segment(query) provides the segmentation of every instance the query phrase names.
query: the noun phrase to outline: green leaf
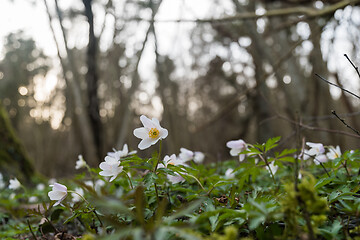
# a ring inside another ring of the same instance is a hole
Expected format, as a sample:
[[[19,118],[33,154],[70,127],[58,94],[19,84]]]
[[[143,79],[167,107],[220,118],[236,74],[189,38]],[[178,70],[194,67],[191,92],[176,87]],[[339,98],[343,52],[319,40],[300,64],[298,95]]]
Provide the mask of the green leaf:
[[[135,191],[135,195],[134,197],[135,201],[135,205],[136,209],[135,208],[136,213],[136,217],[139,223],[141,223],[143,226],[145,223],[144,211],[145,207],[145,202],[144,187],[142,186],[138,186]]]
[[[335,191],[333,192],[329,195],[329,201],[328,199],[329,203],[335,202],[333,201],[336,201],[336,199],[340,193]]]
[[[80,216],[80,212],[74,212],[71,216],[66,219],[63,224],[65,224],[71,221],[77,217]]]
[[[258,226],[264,222],[265,222],[266,219],[264,215],[260,215],[256,216],[255,218],[253,218],[250,220],[249,229],[252,230],[256,229]]]
[[[201,240],[204,238],[201,238],[199,234],[195,232],[191,229],[183,228],[178,228],[170,226],[163,226],[156,232],[156,236],[158,236],[158,233],[163,231],[166,232],[174,234],[177,237],[175,238],[164,238],[160,239],[159,237],[159,240],[166,239],[176,239],[195,240]],[[162,233],[160,236],[164,236]],[[156,239],[158,239],[157,237]]]
[[[329,177],[331,178],[323,178],[319,179],[319,180],[315,185],[315,189],[318,189],[328,184],[334,180],[334,177]]]
[[[277,137],[271,138],[265,143],[265,147],[264,152],[267,152],[272,149],[276,147],[277,146],[278,146],[277,142],[279,141],[281,137],[279,136]]]
[[[286,162],[294,163],[295,162],[295,158],[290,156],[288,156],[284,157],[278,158],[279,161]]]
[[[209,217],[209,219],[211,226],[211,231],[214,232],[219,222],[218,221],[219,213],[216,214],[216,215]]]
[[[201,205],[204,201],[204,199],[200,199],[196,201],[195,201],[181,209],[178,209],[175,213],[165,219],[168,221],[172,221],[176,219],[191,213]]]
[[[59,218],[61,214],[64,210],[65,209],[60,208],[56,208],[58,209],[54,210],[50,217],[50,218],[52,221],[56,221],[60,219]]]
[[[154,184],[158,178],[158,177],[154,172],[150,172],[146,174],[143,181],[146,187],[148,188]]]
[[[275,153],[275,157],[278,158],[279,158],[283,157],[287,155],[291,155],[295,153],[297,150],[295,149],[285,149],[280,153]]]

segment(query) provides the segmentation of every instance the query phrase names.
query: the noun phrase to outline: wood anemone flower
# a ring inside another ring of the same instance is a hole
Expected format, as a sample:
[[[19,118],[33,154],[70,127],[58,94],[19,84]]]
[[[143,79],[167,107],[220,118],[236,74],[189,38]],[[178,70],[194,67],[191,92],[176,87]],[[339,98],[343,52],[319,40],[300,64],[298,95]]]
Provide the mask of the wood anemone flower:
[[[138,128],[136,128],[133,132],[134,135],[138,138],[142,139],[138,146],[139,150],[143,150],[155,144],[161,139],[165,139],[168,135],[168,130],[164,128],[161,127],[159,122],[157,118],[152,118],[151,120],[144,115],[140,115],[140,121],[141,121],[144,127]]]
[[[52,191],[49,192],[48,195],[51,200],[56,200],[57,202],[52,206],[56,206],[60,204],[66,197],[68,193],[67,191],[67,187],[64,185],[58,183],[54,183],[54,185],[50,185],[51,188],[52,186]]]

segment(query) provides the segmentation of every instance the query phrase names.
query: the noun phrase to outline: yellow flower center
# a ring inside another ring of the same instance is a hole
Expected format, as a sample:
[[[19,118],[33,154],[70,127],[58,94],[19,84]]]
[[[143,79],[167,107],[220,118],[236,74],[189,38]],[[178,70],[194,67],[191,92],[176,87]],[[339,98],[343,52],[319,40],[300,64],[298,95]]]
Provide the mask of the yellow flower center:
[[[154,139],[158,137],[159,135],[159,130],[156,128],[151,128],[149,132],[149,137]]]

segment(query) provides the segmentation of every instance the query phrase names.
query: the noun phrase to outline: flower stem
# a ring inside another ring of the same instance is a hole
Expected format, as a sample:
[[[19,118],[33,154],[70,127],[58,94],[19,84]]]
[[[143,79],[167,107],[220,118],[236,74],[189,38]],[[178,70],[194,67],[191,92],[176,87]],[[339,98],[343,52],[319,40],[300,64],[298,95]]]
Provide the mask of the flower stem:
[[[344,166],[344,167],[349,178],[351,177],[351,173],[350,175],[348,168],[347,167],[347,163],[346,159],[343,163],[343,161],[341,161],[343,166]]]
[[[84,200],[89,206],[91,204],[80,194],[75,191],[69,190],[68,189],[68,193],[74,193],[78,195],[79,197],[80,195],[80,198]]]
[[[156,174],[157,168],[161,158],[162,142],[162,140],[160,140],[159,145],[159,149],[157,162],[156,164],[153,172],[155,173],[153,174]],[[159,196],[157,188],[157,185],[155,181],[154,185],[157,199],[157,200],[159,204],[160,199],[159,201]]]
[[[135,188],[133,186],[131,180],[128,174],[124,171],[123,171],[127,178],[128,178],[129,184],[132,190],[133,189]]]
[[[264,158],[261,154],[257,155],[264,161],[267,166],[271,176],[273,180],[274,184],[276,184],[276,181],[274,175],[268,162],[266,159],[267,158]]]
[[[157,162],[155,166],[154,173],[156,173],[157,168],[161,158],[162,143],[162,140],[160,140],[159,143],[159,149],[158,158]]]
[[[31,234],[35,240],[39,240],[38,239],[34,233],[31,227],[29,220],[27,218],[27,223],[30,231],[31,233]]]
[[[202,184],[201,183],[199,179],[192,175],[191,174],[187,174],[187,176],[189,176],[196,180],[198,184],[199,184],[203,191],[206,191]]]

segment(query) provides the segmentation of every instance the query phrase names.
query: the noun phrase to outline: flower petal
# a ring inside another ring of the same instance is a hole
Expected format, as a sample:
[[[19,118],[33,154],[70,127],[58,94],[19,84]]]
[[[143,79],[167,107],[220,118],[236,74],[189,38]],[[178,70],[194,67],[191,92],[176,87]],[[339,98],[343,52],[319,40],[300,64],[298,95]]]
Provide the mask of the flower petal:
[[[155,141],[149,138],[147,138],[143,139],[138,145],[138,148],[141,150],[143,150],[149,147],[153,144],[155,144],[152,142],[155,142],[156,143],[158,139],[155,140]]]
[[[111,177],[109,181],[110,182],[111,182],[118,176],[116,175],[115,175]]]
[[[146,128],[142,127],[143,128],[138,128],[134,129],[133,133],[137,138],[144,139],[149,137],[149,132]]]
[[[245,149],[244,150],[246,149],[246,144],[243,140],[239,139],[240,140],[235,140],[227,142],[226,145],[229,148]]]
[[[110,165],[114,165],[118,166],[120,163],[121,162],[117,159],[109,156],[106,156],[105,159],[106,164]]]
[[[236,156],[242,151],[240,149],[234,148],[230,150],[230,155],[232,156]]]
[[[64,185],[58,183],[54,183],[53,188],[52,190],[54,191],[58,191],[67,192],[67,187]]]
[[[164,128],[159,128],[161,129],[160,132],[160,137],[159,135],[160,139],[165,139],[168,135],[168,130]]]
[[[128,153],[128,146],[129,145],[125,144],[124,143],[123,148],[122,150],[123,154],[127,155]]]
[[[140,120],[145,128],[152,128],[156,127],[153,121],[152,121],[144,115],[141,115],[140,118]]]
[[[48,194],[48,195],[51,201],[52,200],[59,200],[63,198],[67,193],[68,192],[58,191],[50,191]]]
[[[99,175],[104,176],[113,176],[113,172],[106,170],[99,172]]]
[[[67,197],[67,192],[63,197],[56,202],[53,206],[57,206],[58,205]]]
[[[159,120],[156,118],[152,118],[152,121],[154,125],[158,128],[161,128]]]

